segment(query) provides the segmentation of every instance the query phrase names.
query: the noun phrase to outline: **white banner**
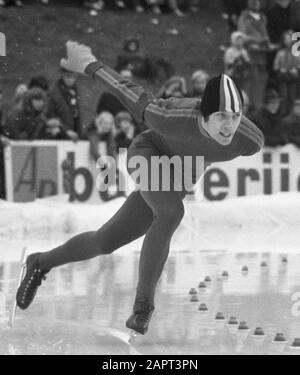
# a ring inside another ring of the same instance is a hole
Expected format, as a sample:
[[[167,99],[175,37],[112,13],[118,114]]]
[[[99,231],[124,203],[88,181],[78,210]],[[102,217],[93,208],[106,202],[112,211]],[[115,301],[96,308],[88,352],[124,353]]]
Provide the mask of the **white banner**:
[[[124,193],[119,193],[116,186],[112,186],[109,192],[101,193],[97,190],[96,185],[98,173],[95,161],[91,159],[89,142],[81,141],[76,143],[68,141],[36,141],[32,142],[14,142],[5,149],[5,162],[7,197],[9,201],[24,202],[53,195],[68,193],[72,202],[88,202],[95,203],[109,200]],[[241,157],[225,163],[216,163],[207,170],[205,176],[196,188],[195,199],[202,200],[204,191],[205,199],[210,201],[223,200],[231,197],[268,194],[291,191],[300,191],[300,150],[291,145],[282,148],[272,149],[265,149],[260,153],[251,157]],[[119,157],[119,167],[122,178],[126,178],[128,188],[125,194],[128,195],[133,190],[133,185],[126,171],[126,154]]]

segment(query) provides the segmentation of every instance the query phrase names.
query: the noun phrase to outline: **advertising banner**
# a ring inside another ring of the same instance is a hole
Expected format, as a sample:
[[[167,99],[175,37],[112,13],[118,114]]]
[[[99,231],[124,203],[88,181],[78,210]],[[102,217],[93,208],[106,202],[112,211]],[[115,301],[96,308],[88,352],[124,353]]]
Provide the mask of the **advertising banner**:
[[[68,141],[57,142],[53,141],[35,141],[33,142],[13,142],[5,151],[5,165],[7,197],[9,201],[26,202],[39,198],[62,194],[69,194],[71,202],[97,203],[110,200],[122,195],[128,195],[134,187],[126,170],[126,153],[120,155],[118,159],[119,177],[125,180],[126,191],[118,191],[118,184],[112,186],[106,192],[102,192],[97,189],[97,180],[99,176],[99,171],[96,167],[96,161],[90,157],[89,142],[81,141],[76,143]],[[217,163],[208,168],[205,175],[196,187],[194,196],[195,200],[221,201],[228,198],[255,195],[267,195],[281,192],[300,191],[300,150],[290,144],[282,148],[270,149],[266,148],[259,154],[249,157],[241,157],[225,163]]]

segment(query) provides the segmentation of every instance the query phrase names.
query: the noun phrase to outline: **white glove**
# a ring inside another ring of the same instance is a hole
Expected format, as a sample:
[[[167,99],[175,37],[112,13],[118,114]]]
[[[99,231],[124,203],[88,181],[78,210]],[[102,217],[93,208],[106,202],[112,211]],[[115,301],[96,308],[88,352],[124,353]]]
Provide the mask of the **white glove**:
[[[72,72],[84,74],[86,67],[91,63],[97,61],[96,57],[93,54],[91,48],[73,41],[69,41],[66,43],[67,55],[67,59],[61,59],[61,67]]]

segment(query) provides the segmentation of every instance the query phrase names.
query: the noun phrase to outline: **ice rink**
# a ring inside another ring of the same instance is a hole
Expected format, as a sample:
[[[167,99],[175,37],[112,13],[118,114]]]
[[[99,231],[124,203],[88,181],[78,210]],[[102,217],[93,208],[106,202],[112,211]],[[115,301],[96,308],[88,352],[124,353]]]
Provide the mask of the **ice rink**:
[[[98,212],[103,206],[90,208],[90,222],[78,223],[76,215],[83,215],[85,208],[72,207],[72,212],[67,212],[62,203],[56,205],[52,204],[34,204],[27,206],[24,212],[31,212],[31,223],[25,218],[18,223],[13,217],[20,217],[21,206],[4,203],[2,207],[0,249],[0,354],[170,354],[300,354],[300,350],[291,347],[295,338],[300,338],[300,288],[299,213],[299,199],[296,195],[266,199],[264,214],[256,215],[255,205],[263,207],[262,201],[248,200],[231,201],[231,207],[223,226],[218,226],[230,203],[201,205],[202,216],[196,204],[189,208],[185,219],[174,239],[169,259],[157,290],[156,307],[147,336],[138,338],[133,347],[128,344],[129,335],[124,323],[131,312],[137,278],[140,241],[120,250],[112,256],[97,258],[87,262],[68,265],[52,271],[40,289],[32,306],[26,311],[18,310],[14,326],[8,329],[8,318],[14,295],[18,274],[18,263],[23,245],[28,246],[29,252],[48,250],[68,238],[74,232],[102,224],[100,219],[95,224],[94,209]],[[229,317],[236,317],[238,322],[245,321],[250,329],[241,330],[227,324]],[[104,221],[118,205],[115,201],[101,216]],[[56,209],[56,220],[43,222],[42,216],[49,217],[49,211]],[[252,337],[256,327],[262,327],[266,337]],[[273,342],[277,333],[283,333],[287,342]],[[203,288],[197,288],[207,275],[213,280]],[[276,211],[286,212],[285,221],[278,222]],[[196,288],[197,301],[191,302],[190,288]],[[198,312],[199,305],[206,303],[208,312]],[[225,320],[215,321],[216,313],[223,313]],[[55,232],[60,217],[65,226]],[[241,272],[244,266],[248,266],[249,272]],[[224,271],[228,271],[229,277],[221,277]],[[11,233],[4,230],[11,227]],[[233,206],[238,214],[233,214]],[[240,223],[237,227],[234,220]]]

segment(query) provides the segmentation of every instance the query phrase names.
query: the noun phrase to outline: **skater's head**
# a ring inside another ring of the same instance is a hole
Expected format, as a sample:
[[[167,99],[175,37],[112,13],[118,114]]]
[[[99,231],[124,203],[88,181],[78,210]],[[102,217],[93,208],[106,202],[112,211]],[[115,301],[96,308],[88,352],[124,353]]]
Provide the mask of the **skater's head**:
[[[203,121],[202,125],[211,138],[212,138],[220,144],[225,146],[231,143],[241,121],[243,109],[244,101],[242,93],[238,86],[229,76],[223,74],[210,80],[207,85],[205,90],[201,104],[201,110],[203,117]]]

